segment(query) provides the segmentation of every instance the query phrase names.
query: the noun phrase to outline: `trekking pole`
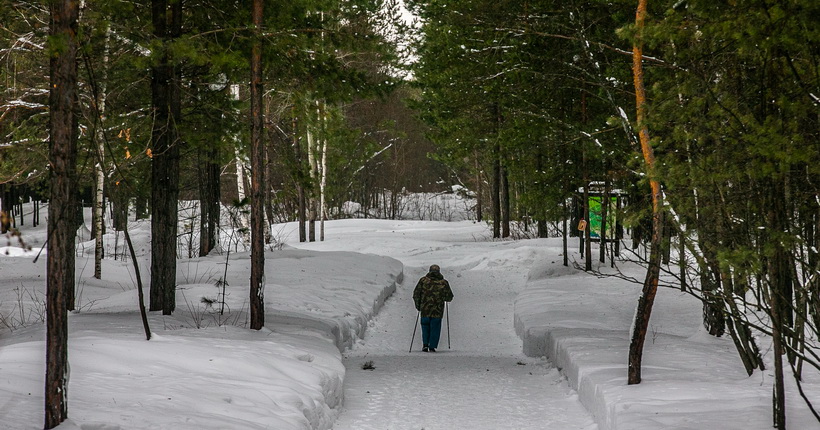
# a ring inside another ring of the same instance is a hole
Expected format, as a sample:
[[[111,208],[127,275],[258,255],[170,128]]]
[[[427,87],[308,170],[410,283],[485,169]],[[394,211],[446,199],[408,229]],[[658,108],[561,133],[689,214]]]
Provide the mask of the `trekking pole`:
[[[416,322],[414,326],[413,337],[412,335],[411,342],[409,352],[412,352],[412,348],[414,340],[414,339],[418,325],[419,320],[420,316],[420,311],[419,311]]]
[[[449,309],[448,302],[445,302],[445,307],[447,323],[447,329],[448,345],[448,349],[451,349],[450,338],[450,326],[449,313]]]

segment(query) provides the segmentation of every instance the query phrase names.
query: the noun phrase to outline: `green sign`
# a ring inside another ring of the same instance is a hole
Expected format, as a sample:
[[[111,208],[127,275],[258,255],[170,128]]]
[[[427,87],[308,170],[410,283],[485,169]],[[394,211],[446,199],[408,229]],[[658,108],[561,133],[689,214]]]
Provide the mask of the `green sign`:
[[[599,196],[594,197],[589,197],[589,211],[590,233],[590,238],[600,238],[601,232],[601,223],[602,219],[601,215],[602,211],[602,203],[603,197]],[[608,238],[612,238],[616,219],[617,197],[610,197],[607,209],[606,229]]]

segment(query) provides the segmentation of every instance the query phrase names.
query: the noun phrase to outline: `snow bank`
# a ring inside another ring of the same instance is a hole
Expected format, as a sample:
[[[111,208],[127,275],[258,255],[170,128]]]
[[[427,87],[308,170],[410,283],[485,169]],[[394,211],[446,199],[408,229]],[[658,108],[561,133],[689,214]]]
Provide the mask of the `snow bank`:
[[[266,326],[260,331],[247,330],[249,259],[248,253],[231,254],[227,268],[224,315],[219,313],[222,291],[215,282],[226,274],[224,254],[178,261],[177,309],[171,317],[153,311],[148,318],[155,337],[146,342],[137,310],[137,291],[133,283],[132,262],[104,260],[102,281],[92,278],[91,267],[81,256],[77,264],[80,311],[70,314],[69,361],[71,368],[69,387],[69,418],[59,429],[137,429],[160,428],[189,429],[331,429],[342,403],[345,370],[339,353],[364,335],[368,320],[375,315],[403,278],[403,264],[391,258],[347,252],[322,252],[287,249],[266,255]],[[45,362],[44,329],[35,312],[22,326],[0,332],[0,428],[42,429]],[[0,255],[0,310],[6,318],[21,318],[13,311],[20,303],[27,309],[40,309],[45,287],[44,257],[33,265],[29,254],[8,252]],[[143,253],[139,258],[144,280],[148,280],[149,257]]]
[[[642,384],[630,386],[626,384],[629,329],[641,286],[614,278],[599,279],[582,271],[564,268],[559,262],[537,264],[531,271],[526,289],[517,298],[515,306],[515,329],[522,339],[525,354],[532,356],[547,356],[566,376],[579,395],[581,401],[594,416],[602,430],[698,429],[711,428],[746,430],[771,428],[771,400],[773,377],[769,370],[747,377],[729,338],[716,338],[707,335],[700,329],[701,303],[675,289],[662,289],[658,292],[643,355]],[[787,393],[789,428],[816,428],[817,424],[799,397],[795,387]],[[820,381],[805,382],[805,388],[816,404],[820,403]],[[640,275],[641,270],[633,267],[631,275]]]

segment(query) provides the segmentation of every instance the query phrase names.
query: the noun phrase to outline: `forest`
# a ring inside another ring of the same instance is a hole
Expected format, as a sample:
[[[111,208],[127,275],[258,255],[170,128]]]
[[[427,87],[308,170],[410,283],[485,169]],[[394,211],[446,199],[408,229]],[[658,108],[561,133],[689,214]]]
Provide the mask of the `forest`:
[[[197,253],[205,256],[216,247],[221,212],[228,211],[254,257],[250,285],[252,328],[263,327],[264,251],[277,247],[272,225],[298,220],[301,241],[324,240],[324,221],[348,217],[399,218],[432,215],[413,205],[412,194],[462,192],[475,197],[474,220],[488,223],[498,241],[558,235],[576,240],[585,251],[584,270],[592,271],[592,259],[633,259],[647,268],[639,301],[630,353],[630,383],[640,383],[640,353],[657,288],[677,288],[702,300],[704,325],[713,336],[730,336],[748,375],[764,370],[759,337],[772,337],[775,351],[774,426],[785,429],[784,379],[820,372],[820,26],[820,3],[814,0],[578,0],[573,2],[458,0],[301,0],[285,2],[211,0],[93,1],[0,1],[0,194],[2,234],[25,244],[17,226],[40,221],[21,217],[23,202],[48,205],[48,298],[51,309],[72,310],[74,237],[85,207],[93,207],[92,234],[98,240],[96,278],[101,274],[103,218],[126,232],[128,216],[152,220],[149,310],[172,314],[178,236],[180,202],[197,202],[202,216],[186,224],[199,238]],[[46,429],[62,422],[59,387],[65,354],[65,311],[49,314],[49,371],[54,405]],[[612,244],[593,257],[590,243]],[[592,232],[592,214],[600,221]]]

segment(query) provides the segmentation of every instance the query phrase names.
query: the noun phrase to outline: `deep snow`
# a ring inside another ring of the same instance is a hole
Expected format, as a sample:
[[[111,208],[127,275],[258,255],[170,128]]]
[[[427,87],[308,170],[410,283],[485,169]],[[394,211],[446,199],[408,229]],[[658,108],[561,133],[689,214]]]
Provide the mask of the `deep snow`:
[[[640,286],[609,278],[599,278],[561,265],[560,239],[491,242],[485,225],[468,222],[345,220],[328,222],[325,243],[298,244],[293,225],[284,225],[275,233],[287,244],[285,250],[267,253],[266,329],[256,332],[246,329],[248,253],[232,253],[228,270],[228,312],[222,317],[200,302],[201,297],[219,298],[214,282],[223,275],[226,254],[179,260],[177,310],[174,316],[150,315],[155,337],[146,343],[142,334],[130,261],[105,260],[102,280],[93,280],[90,245],[86,243],[77,264],[79,311],[70,315],[69,420],[60,429],[119,429],[329,428],[336,420],[336,429],[537,428],[597,428],[629,430],[727,428],[770,429],[771,372],[746,377],[729,339],[714,339],[700,331],[700,303],[672,289],[659,292],[644,360],[644,382],[638,386],[625,386],[627,334]],[[44,331],[41,322],[45,259],[32,263],[35,252],[23,252],[13,244],[0,250],[0,314],[12,325],[23,319],[25,326],[0,331],[0,428],[31,429],[43,427]],[[437,354],[407,353],[416,315],[409,297],[416,281],[431,263],[441,264],[457,295],[450,308],[452,349],[447,349],[446,333]],[[820,428],[790,386],[789,429]],[[148,280],[147,223],[130,223],[144,278]],[[816,371],[808,370],[804,390],[820,404],[820,384]],[[37,248],[43,243],[44,229],[25,229],[24,238]],[[361,370],[362,363],[373,360],[374,370]],[[641,269],[624,264],[621,268],[639,274]],[[105,239],[113,256],[114,236]]]

